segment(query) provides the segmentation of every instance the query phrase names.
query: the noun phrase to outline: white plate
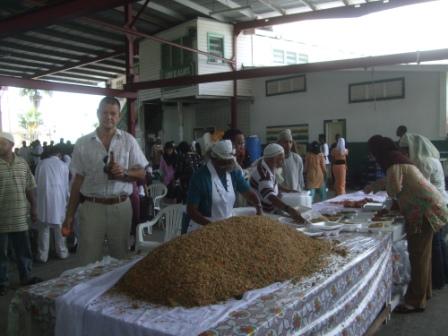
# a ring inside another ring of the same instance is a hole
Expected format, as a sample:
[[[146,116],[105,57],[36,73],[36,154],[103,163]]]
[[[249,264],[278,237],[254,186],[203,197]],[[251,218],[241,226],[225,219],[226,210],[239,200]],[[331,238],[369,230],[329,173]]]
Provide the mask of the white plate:
[[[296,222],[293,218],[289,217],[282,216],[278,218],[278,221],[282,223],[283,224],[300,224]]]
[[[349,224],[341,222],[343,223],[342,231],[345,232],[355,232],[363,228],[363,224],[361,223],[357,223]]]
[[[327,231],[337,230],[343,227],[345,225],[335,222],[318,222],[316,223],[311,223],[310,226],[311,228]]]
[[[254,216],[256,215],[256,211],[255,207],[236,207],[238,208],[233,208],[232,213],[233,216]]]
[[[324,232],[319,230],[315,230],[308,228],[297,228],[297,231],[299,231],[306,235],[310,237],[316,237],[324,235]]]
[[[361,208],[365,211],[375,211],[384,209],[384,207],[385,207],[383,203],[367,203]]]

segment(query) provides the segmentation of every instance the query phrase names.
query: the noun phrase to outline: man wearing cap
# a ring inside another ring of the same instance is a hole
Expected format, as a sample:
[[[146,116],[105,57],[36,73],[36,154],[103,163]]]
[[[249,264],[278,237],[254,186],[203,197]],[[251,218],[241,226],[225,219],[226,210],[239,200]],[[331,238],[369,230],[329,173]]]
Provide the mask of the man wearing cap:
[[[278,144],[272,143],[267,146],[264,150],[262,159],[258,160],[255,169],[252,170],[250,181],[251,188],[255,191],[261,200],[261,203],[265,212],[272,212],[275,210],[281,210],[286,212],[295,220],[300,223],[304,223],[304,220],[298,211],[284,203],[279,196],[279,189],[276,177],[276,169],[282,167],[284,159],[284,148]]]
[[[261,214],[261,205],[257,196],[250,188],[249,184],[243,177],[241,170],[235,169],[235,158],[233,154],[232,142],[229,140],[222,140],[215,144],[211,147],[210,158],[206,165],[199,168],[193,175],[190,181],[187,197],[187,213],[190,218],[188,229],[188,233],[214,221],[225,219],[231,217],[236,198],[236,192],[241,193],[250,203],[256,207],[257,214]]]
[[[116,128],[120,115],[120,102],[113,97],[106,97],[101,100],[97,112],[99,127],[93,132],[77,140],[74,150],[70,168],[75,174],[72,184],[69,201],[62,230],[65,235],[69,234],[72,229],[75,213],[82,197],[84,201],[81,205],[79,211],[79,257],[82,264],[87,264],[101,259],[103,252],[103,247],[106,236],[110,255],[115,258],[123,258],[127,255],[132,217],[132,210],[129,196],[133,190],[132,182],[145,177],[144,167],[148,166],[148,162],[134,137],[130,134]]]
[[[36,205],[33,192],[36,186],[35,182],[29,167],[25,160],[13,153],[14,139],[11,133],[0,132],[0,295],[5,295],[7,291],[8,279],[8,243],[11,242],[16,256],[17,265],[21,284],[24,285],[34,284],[43,280],[31,276],[32,264],[32,255],[28,232],[28,225],[27,221],[28,209],[28,201],[31,206],[31,221],[36,222]]]
[[[293,143],[293,139],[291,131],[289,129],[285,129],[279,133],[278,138],[278,143],[283,147],[285,156],[282,167],[282,176],[284,181],[281,186],[284,191],[300,191],[304,190],[303,165],[302,159],[299,154],[295,153],[291,151]]]

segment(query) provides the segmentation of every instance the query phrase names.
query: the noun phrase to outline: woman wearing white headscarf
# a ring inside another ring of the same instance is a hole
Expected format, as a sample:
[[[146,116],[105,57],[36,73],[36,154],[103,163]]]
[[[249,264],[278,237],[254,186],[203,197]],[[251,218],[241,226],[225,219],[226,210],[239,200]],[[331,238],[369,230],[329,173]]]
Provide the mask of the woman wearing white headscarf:
[[[440,160],[440,153],[430,140],[423,136],[422,135],[406,133],[400,140],[399,145],[403,148],[408,148],[408,153],[409,157],[417,166],[421,172],[439,191],[448,203],[448,198],[445,189],[445,179],[443,169]]]
[[[346,163],[348,152],[345,146],[345,139],[341,137],[338,140],[336,147],[332,149],[331,153],[332,159],[332,170],[334,177],[334,187],[336,195],[346,194],[345,188],[346,180],[347,165]]]
[[[190,219],[188,226],[183,228],[183,232],[190,232],[210,223],[216,221],[225,219],[232,216],[236,198],[236,193],[241,193],[249,203],[255,206],[257,214],[262,214],[260,202],[256,194],[251,190],[249,185],[243,176],[241,170],[235,169],[235,158],[233,154],[232,142],[229,140],[222,140],[211,146],[210,159],[207,164],[197,169],[190,180],[186,203],[187,207],[187,213]]]
[[[445,204],[448,203],[448,196],[445,190],[445,178],[443,168],[440,159],[440,153],[430,140],[421,135],[405,133],[402,137],[399,142],[400,147],[408,153],[409,157],[416,165],[425,178],[431,182],[437,189],[444,198]],[[432,245],[432,283],[434,288],[442,288],[448,280],[448,261],[446,257],[446,246],[441,231],[434,233]]]

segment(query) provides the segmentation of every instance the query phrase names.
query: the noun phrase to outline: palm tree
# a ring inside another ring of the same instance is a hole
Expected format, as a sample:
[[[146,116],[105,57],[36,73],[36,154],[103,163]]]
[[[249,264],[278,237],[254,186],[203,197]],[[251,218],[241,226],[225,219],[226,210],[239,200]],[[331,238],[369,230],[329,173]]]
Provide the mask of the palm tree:
[[[43,97],[43,95],[47,94],[46,95],[50,96],[52,95],[52,91],[47,91],[32,89],[24,88],[20,90],[21,97],[22,96],[27,96],[33,104],[36,110],[39,108],[40,102]]]
[[[25,130],[24,138],[30,141],[33,141],[37,139],[39,134],[39,128],[43,123],[42,115],[34,106],[25,113],[19,116],[19,125]]]
[[[44,95],[52,96],[52,91],[45,91],[33,89],[24,88],[20,90],[21,96],[25,96],[29,98],[29,99],[33,105],[27,112],[19,116],[19,123],[20,127],[24,130],[24,138],[28,140],[33,141],[37,139],[39,135],[39,128],[43,123],[42,114],[38,111],[41,100]]]

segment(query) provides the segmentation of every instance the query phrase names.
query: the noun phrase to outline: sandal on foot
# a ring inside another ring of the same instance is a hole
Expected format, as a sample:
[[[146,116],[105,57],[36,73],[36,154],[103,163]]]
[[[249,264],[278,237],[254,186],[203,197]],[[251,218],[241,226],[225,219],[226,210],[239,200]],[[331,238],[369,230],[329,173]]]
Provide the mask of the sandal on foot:
[[[400,304],[395,308],[393,312],[396,313],[401,314],[420,313],[425,311],[425,309],[423,308],[414,308],[414,307],[403,304]]]

